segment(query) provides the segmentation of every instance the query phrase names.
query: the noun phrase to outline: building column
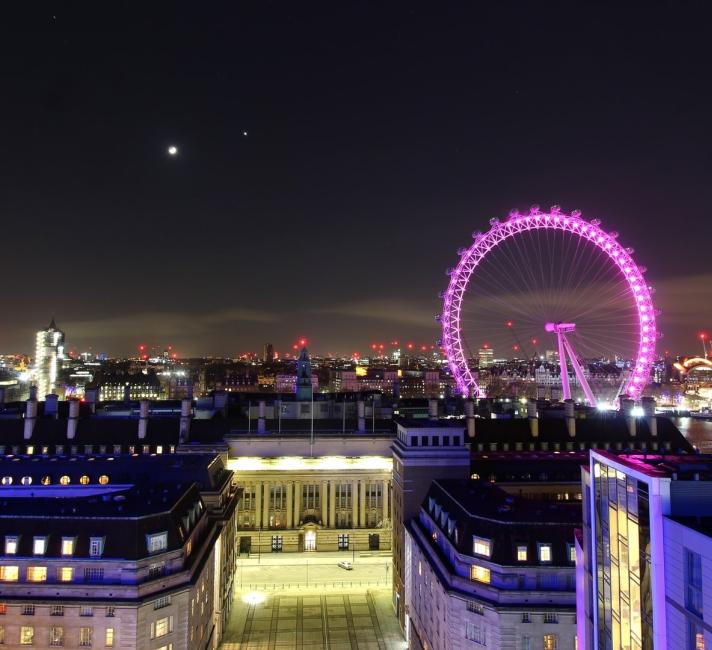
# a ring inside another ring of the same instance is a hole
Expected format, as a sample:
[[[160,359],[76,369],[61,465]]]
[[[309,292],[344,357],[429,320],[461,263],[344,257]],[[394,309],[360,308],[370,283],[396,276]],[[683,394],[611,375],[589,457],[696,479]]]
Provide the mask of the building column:
[[[259,528],[261,526],[262,510],[262,482],[257,480],[255,492],[256,497],[255,506],[255,512],[254,519],[255,527]]]
[[[295,491],[294,502],[294,526],[295,528],[299,527],[299,523],[301,519],[301,498],[302,492],[301,481],[295,481],[294,486]]]
[[[383,513],[382,517],[383,521],[390,520],[390,512],[389,489],[389,479],[383,480],[382,493]]]
[[[330,482],[329,493],[329,517],[328,526],[332,528],[336,527],[335,515],[336,495],[336,480],[332,479]]]
[[[270,482],[265,480],[264,485],[264,497],[263,501],[262,524],[262,528],[265,529],[269,528],[269,519],[270,497]]]
[[[360,484],[360,527],[366,527],[366,481],[361,479]]]
[[[352,527],[357,529],[358,525],[358,481],[352,481],[351,484],[352,510]]]
[[[286,508],[287,512],[286,521],[286,527],[289,529],[293,528],[293,483],[291,480],[286,483],[287,496],[286,501]]]
[[[321,519],[323,527],[328,525],[327,518],[328,508],[327,498],[327,494],[328,488],[327,481],[322,481],[320,490],[321,510]]]

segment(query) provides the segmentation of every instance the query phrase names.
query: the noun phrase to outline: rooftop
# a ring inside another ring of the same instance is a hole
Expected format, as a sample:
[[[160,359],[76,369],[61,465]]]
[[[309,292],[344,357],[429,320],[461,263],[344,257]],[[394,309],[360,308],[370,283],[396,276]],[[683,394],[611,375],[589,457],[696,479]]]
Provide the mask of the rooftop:
[[[689,480],[708,481],[712,480],[712,455],[670,455],[648,454],[629,454],[617,455],[601,451],[597,451],[598,455],[655,478],[669,478],[673,480]]]

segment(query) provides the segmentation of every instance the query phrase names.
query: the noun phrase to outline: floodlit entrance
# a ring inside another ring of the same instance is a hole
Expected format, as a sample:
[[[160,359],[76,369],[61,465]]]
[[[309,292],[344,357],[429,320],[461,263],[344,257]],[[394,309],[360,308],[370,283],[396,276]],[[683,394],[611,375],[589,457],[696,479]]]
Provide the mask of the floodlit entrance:
[[[306,531],[304,535],[304,551],[316,551],[316,531]]]

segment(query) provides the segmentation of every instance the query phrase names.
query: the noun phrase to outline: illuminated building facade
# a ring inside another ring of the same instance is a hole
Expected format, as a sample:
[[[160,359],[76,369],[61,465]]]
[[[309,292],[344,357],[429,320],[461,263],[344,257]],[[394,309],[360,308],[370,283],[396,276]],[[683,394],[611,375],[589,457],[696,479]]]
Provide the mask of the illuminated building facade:
[[[0,458],[0,490],[4,516],[0,520],[0,640],[11,647],[120,647],[153,650],[174,650],[217,647],[230,610],[234,569],[233,514],[238,494],[231,485],[232,476],[216,458],[196,455],[177,459],[114,457],[79,463],[67,457],[23,458]],[[169,470],[178,464],[186,480],[176,485]]]
[[[516,497],[484,480],[460,480],[444,479],[433,482],[417,515],[406,522],[406,589],[410,647],[443,650],[488,647],[510,650],[531,649],[558,650],[574,648],[576,630],[574,529],[580,518],[580,506],[575,503],[554,503]]]
[[[226,436],[229,448],[228,467],[235,472],[242,497],[237,514],[240,553],[311,551],[348,551],[389,550],[391,546],[391,485],[392,463],[389,451],[392,436],[389,432],[362,433],[319,430],[313,439],[308,431],[286,431],[281,435],[270,428],[261,433],[253,434],[243,432]]]
[[[143,372],[112,375],[106,375],[101,378],[96,386],[99,390],[99,401],[115,401],[128,400],[137,401],[143,399],[158,400],[162,393],[161,379],[153,372],[144,374]]]
[[[484,369],[489,367],[493,365],[494,359],[493,349],[490,347],[483,347],[478,350],[479,366],[480,369]]]
[[[712,643],[710,617],[703,606],[712,599],[712,584],[708,577],[712,564],[712,456],[685,456],[615,455],[594,450],[590,458],[590,465],[582,470],[584,501],[583,532],[577,539],[577,564],[579,647],[587,650],[612,648],[653,649],[679,648],[703,650]]]
[[[54,393],[59,389],[58,382],[58,377],[64,358],[64,349],[65,335],[57,327],[53,316],[48,328],[38,331],[36,335],[35,352],[35,379],[38,391],[38,395],[41,400],[45,399],[46,395]]]
[[[467,478],[470,473],[470,453],[465,441],[465,426],[461,420],[437,420],[437,401],[431,400],[431,418],[419,420],[394,417],[397,426],[396,439],[392,444],[393,467],[393,604],[402,629],[409,630],[409,616],[406,604],[406,584],[410,563],[407,553],[405,523],[417,515],[425,495],[433,480],[441,478]]]

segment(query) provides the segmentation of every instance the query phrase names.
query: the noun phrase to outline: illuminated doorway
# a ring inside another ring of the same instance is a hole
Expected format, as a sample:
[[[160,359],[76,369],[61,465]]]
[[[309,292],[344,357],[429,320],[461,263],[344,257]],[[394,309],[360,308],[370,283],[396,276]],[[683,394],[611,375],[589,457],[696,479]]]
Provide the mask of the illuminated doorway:
[[[316,531],[306,531],[304,538],[304,551],[316,551]]]

